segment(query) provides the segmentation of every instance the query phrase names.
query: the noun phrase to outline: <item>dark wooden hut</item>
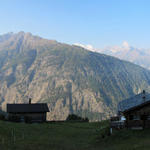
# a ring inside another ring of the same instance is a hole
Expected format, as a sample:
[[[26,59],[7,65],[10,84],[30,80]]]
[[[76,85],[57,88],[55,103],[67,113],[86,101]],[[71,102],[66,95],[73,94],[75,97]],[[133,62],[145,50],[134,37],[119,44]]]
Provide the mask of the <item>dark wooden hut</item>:
[[[143,91],[143,92],[139,94],[134,96],[135,97],[130,98],[119,103],[119,112],[121,112],[125,117],[126,118],[125,125],[127,128],[140,129],[146,128],[150,128],[150,94]]]
[[[21,122],[27,122],[31,123],[36,122],[45,122],[46,120],[46,113],[50,111],[49,110],[48,107],[46,103],[32,103],[32,105],[30,100],[29,104],[7,104],[7,110],[8,116],[8,120],[12,121]]]

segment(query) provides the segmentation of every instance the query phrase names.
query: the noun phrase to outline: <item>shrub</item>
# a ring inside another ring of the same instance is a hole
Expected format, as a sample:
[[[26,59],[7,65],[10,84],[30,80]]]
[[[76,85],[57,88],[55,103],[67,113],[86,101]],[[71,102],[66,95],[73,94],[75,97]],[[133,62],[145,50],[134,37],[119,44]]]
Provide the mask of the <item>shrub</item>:
[[[69,114],[67,118],[66,117],[66,121],[77,121],[88,122],[90,120],[87,118],[83,118],[77,115],[73,114]]]
[[[9,121],[16,122],[20,122],[20,117],[16,115],[11,115],[13,116],[9,116],[8,119]]]
[[[1,114],[0,115],[0,120],[5,120],[5,115]]]

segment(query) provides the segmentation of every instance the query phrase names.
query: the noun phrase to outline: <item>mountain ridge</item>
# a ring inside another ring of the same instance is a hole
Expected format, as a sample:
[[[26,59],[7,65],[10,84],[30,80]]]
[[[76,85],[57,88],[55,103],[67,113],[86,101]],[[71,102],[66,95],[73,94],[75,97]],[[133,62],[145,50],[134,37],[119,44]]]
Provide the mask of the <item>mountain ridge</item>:
[[[113,56],[122,60],[125,60],[133,63],[143,67],[147,69],[150,69],[150,54],[149,49],[139,48],[134,47],[129,45],[128,42],[124,41],[122,44],[122,46],[111,46],[99,49],[95,49],[92,45],[84,45],[79,43],[75,43],[75,45],[82,47],[94,52],[102,53],[108,55]]]
[[[149,90],[150,88],[150,71],[126,61],[122,61],[114,57],[92,52],[80,47],[60,43],[54,40],[48,40],[38,37],[32,36],[32,34],[22,33],[12,35],[9,39],[0,43],[0,85],[1,83],[0,92],[0,102],[4,110],[7,103],[28,103],[28,97],[32,97],[32,103],[41,102],[47,102],[50,110],[48,117],[49,120],[64,120],[71,113],[75,113],[84,117],[88,117],[92,120],[99,120],[104,119],[116,113],[117,103],[121,100],[129,97],[143,90],[143,88]]]

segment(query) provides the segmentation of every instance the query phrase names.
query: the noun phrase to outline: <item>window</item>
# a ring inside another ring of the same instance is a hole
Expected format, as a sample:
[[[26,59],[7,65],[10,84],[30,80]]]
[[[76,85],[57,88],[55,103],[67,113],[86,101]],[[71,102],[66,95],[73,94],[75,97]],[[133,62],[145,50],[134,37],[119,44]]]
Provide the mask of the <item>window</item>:
[[[150,115],[148,115],[147,118],[147,120],[150,120]]]
[[[138,115],[133,115],[133,120],[140,120],[140,116]]]

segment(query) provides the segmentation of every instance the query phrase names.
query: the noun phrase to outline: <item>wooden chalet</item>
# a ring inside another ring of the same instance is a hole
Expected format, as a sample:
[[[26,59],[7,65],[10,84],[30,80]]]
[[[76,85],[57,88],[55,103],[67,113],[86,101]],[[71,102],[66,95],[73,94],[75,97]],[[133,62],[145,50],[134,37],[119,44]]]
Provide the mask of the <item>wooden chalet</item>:
[[[46,103],[32,103],[31,105],[31,99],[28,104],[7,104],[7,110],[8,116],[8,120],[18,122],[25,122],[29,123],[38,122],[45,122],[46,120],[46,113],[50,111],[49,110],[48,107]]]
[[[125,125],[128,128],[137,129],[150,128],[150,94],[143,91],[143,92],[119,103],[118,108],[119,108],[119,112],[126,118]]]

